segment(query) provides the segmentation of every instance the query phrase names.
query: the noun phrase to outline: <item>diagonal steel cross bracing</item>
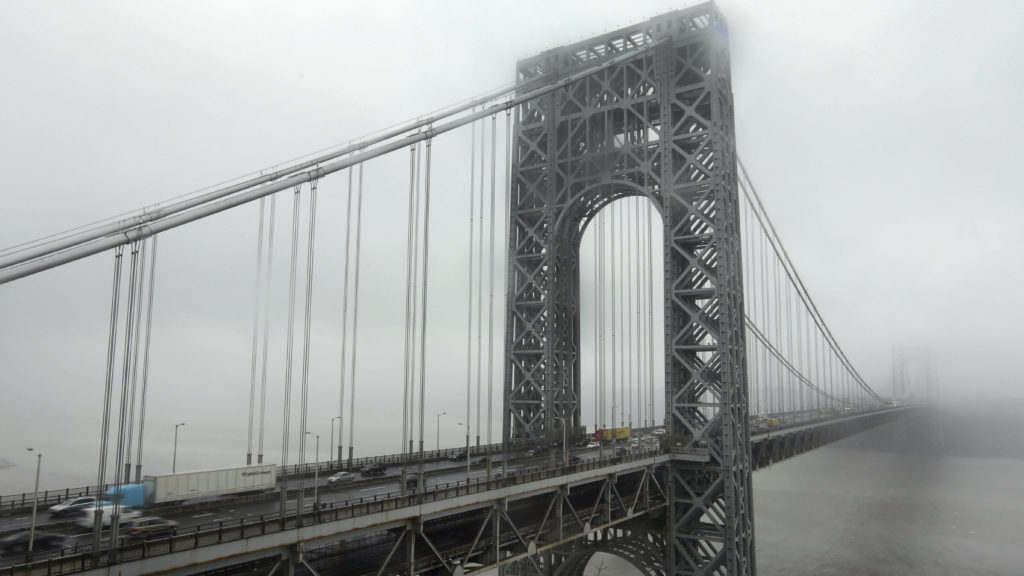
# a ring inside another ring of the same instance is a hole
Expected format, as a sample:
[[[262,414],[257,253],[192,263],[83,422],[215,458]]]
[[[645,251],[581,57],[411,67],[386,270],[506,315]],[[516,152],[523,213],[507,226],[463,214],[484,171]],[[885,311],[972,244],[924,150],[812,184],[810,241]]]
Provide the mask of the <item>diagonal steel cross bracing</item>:
[[[670,501],[666,524],[666,572],[672,574],[754,574],[750,460],[736,166],[730,68],[725,21],[712,4],[703,4],[519,62],[519,83],[555,82],[580,69],[645,46],[653,48],[544,95],[521,103],[516,109],[510,208],[504,433],[506,442],[551,441],[562,437],[562,426],[580,426],[580,321],[578,251],[584,228],[602,207],[619,198],[642,195],[654,203],[662,217],[665,261],[666,423],[671,443],[681,450],[701,451],[707,460],[675,465],[667,485]]]

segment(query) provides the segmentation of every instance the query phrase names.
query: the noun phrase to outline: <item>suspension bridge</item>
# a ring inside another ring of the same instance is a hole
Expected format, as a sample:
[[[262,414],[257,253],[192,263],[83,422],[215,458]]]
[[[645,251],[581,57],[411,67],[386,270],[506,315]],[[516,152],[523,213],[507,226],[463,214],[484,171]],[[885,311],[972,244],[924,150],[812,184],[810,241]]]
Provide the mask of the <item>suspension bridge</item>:
[[[130,540],[119,532],[119,507],[92,510],[92,533],[82,544],[1,563],[0,574],[184,574],[189,573],[464,574],[494,570],[522,574],[581,574],[596,551],[621,555],[643,574],[756,574],[751,476],[755,469],[876,426],[919,413],[921,409],[884,397],[861,376],[833,334],[790,258],[735,148],[727,23],[714,6],[705,3],[519,61],[515,83],[366,138],[144,210],[0,251],[0,283],[12,282],[98,254],[113,259],[99,463],[93,490],[142,480],[153,309],[160,296],[157,242],[168,231],[236,209],[258,208],[255,292],[248,373],[248,428],[245,465],[261,465],[272,452],[264,435],[275,410],[280,412],[279,488],[273,493],[171,505],[152,511],[183,522],[172,535]],[[363,206],[384,186],[405,193],[405,207],[393,211],[392,226],[403,242],[401,292],[391,304],[405,319],[389,349],[398,379],[367,383],[356,370],[369,327],[360,324],[359,295],[387,289],[361,283],[360,269],[381,265],[383,249],[364,244]],[[427,354],[433,298],[451,301],[431,290],[437,276],[464,275],[467,294],[449,314],[466,314],[463,407],[464,446],[431,450],[429,398],[454,383],[432,379],[429,365],[449,362]],[[340,379],[329,400],[310,386],[312,306],[318,260],[318,193],[343,197],[343,230],[341,291],[320,297],[341,299]],[[355,436],[367,386],[402,401],[391,456],[356,453]],[[290,202],[282,379],[269,375],[273,279],[283,276],[275,254],[275,222]],[[438,203],[450,194],[469,195],[464,269],[433,263],[455,234],[436,225]],[[336,403],[329,460],[307,461],[311,404]],[[339,486],[323,483],[327,475],[376,462],[387,464],[389,473]],[[63,501],[88,489],[68,489],[0,500],[0,509],[24,511],[32,500]],[[185,523],[184,511],[216,511],[218,521]],[[594,438],[595,430],[627,429],[619,443]],[[280,398],[268,397],[268,384],[282,386]]]

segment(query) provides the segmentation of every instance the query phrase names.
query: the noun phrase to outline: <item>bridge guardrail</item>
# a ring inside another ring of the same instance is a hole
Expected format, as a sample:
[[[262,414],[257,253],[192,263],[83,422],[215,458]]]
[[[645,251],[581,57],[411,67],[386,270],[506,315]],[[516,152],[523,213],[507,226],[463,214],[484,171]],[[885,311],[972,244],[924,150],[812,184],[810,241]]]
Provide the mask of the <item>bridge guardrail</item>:
[[[374,462],[382,462],[388,465],[415,463],[419,462],[419,452],[408,454],[396,454],[355,458],[350,467],[347,460],[337,460],[290,465],[284,468],[279,478],[283,480],[300,476],[315,476],[318,466],[320,475],[343,469],[356,470]],[[85,496],[94,496],[105,491],[115,484],[108,483],[101,487],[91,486],[53,490],[45,490],[39,493],[38,508],[42,513],[48,507],[70,499]],[[23,492],[18,494],[0,495],[0,515],[11,514],[32,508],[35,492]],[[424,460],[431,462],[444,459],[463,451],[464,447],[424,451]],[[471,455],[488,455],[501,452],[502,444],[491,444],[471,447]]]
[[[356,470],[371,463],[380,462],[389,465],[417,463],[419,459],[419,452],[383,455],[354,458],[350,465],[347,459],[339,460],[335,459],[319,462],[296,464],[281,468],[278,478],[285,479],[300,476],[312,476],[318,472],[322,474],[333,471],[344,470]],[[101,487],[91,486],[41,491],[37,507],[43,509],[69,499],[84,496],[93,496],[115,485],[108,482]],[[18,494],[0,495],[0,515],[18,512],[31,508],[35,492],[23,492]],[[424,451],[424,461],[432,461],[445,459],[464,450],[464,446]],[[502,442],[470,447],[470,455],[489,455],[501,452],[503,448]],[[636,434],[643,434],[651,431],[658,427],[638,427],[633,429]],[[519,449],[533,444],[528,442],[508,445],[513,449]]]
[[[383,495],[366,496],[322,505],[320,510],[303,510],[303,525],[328,522],[413,506],[426,502],[448,499],[507,486],[531,482],[620,463],[649,458],[661,450],[645,450],[626,455],[587,459],[570,465],[547,469],[540,469],[491,480],[484,478],[438,484],[428,491],[403,495],[389,492]],[[219,521],[206,526],[201,524],[186,532],[178,532],[171,536],[135,542],[123,537],[117,545],[121,561],[128,561],[192,549],[281,531],[298,527],[298,513],[283,518],[277,513],[263,515],[257,520],[246,522],[244,518],[234,522]],[[95,565],[89,551],[79,551],[77,543],[74,549],[61,549],[58,554],[29,564],[14,565],[0,569],[0,576],[52,576],[74,573],[108,565],[104,554]]]

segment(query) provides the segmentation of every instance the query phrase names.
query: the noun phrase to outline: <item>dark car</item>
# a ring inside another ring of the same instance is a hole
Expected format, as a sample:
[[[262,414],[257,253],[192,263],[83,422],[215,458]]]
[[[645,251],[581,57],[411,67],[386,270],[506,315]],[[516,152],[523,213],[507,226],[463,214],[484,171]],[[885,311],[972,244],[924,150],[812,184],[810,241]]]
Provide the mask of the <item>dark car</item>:
[[[130,519],[122,524],[122,532],[126,537],[141,538],[146,538],[147,536],[166,535],[172,534],[178,525],[178,522],[158,517],[142,517]]]
[[[405,485],[407,489],[415,491],[417,487],[419,480],[419,475],[415,473],[410,473],[406,475]]]
[[[567,464],[570,465],[574,465],[580,462],[581,460],[579,456],[574,455],[570,455],[567,459]]]
[[[451,462],[463,461],[467,459],[467,454],[465,451],[461,451],[455,454],[454,454],[448,458]]]
[[[471,465],[475,465],[484,464],[490,461],[489,457],[487,456],[481,456],[476,458],[471,461]]]
[[[385,474],[387,469],[386,465],[381,462],[375,462],[364,466],[360,471],[361,476],[381,476]]]
[[[8,535],[0,540],[0,550],[7,552],[27,552],[30,532],[26,531]],[[64,544],[67,537],[57,534],[36,532],[34,536],[33,545],[33,550],[51,550],[61,548]]]

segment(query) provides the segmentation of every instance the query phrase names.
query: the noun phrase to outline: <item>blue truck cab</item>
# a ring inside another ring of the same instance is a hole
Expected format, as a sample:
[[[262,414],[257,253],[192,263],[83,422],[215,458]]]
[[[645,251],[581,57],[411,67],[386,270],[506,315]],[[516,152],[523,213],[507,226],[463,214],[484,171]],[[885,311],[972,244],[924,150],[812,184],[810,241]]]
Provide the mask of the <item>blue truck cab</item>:
[[[120,500],[120,506],[142,507],[146,505],[145,492],[145,488],[143,484],[126,484],[110,488],[103,493],[101,497],[102,501],[113,503]]]

